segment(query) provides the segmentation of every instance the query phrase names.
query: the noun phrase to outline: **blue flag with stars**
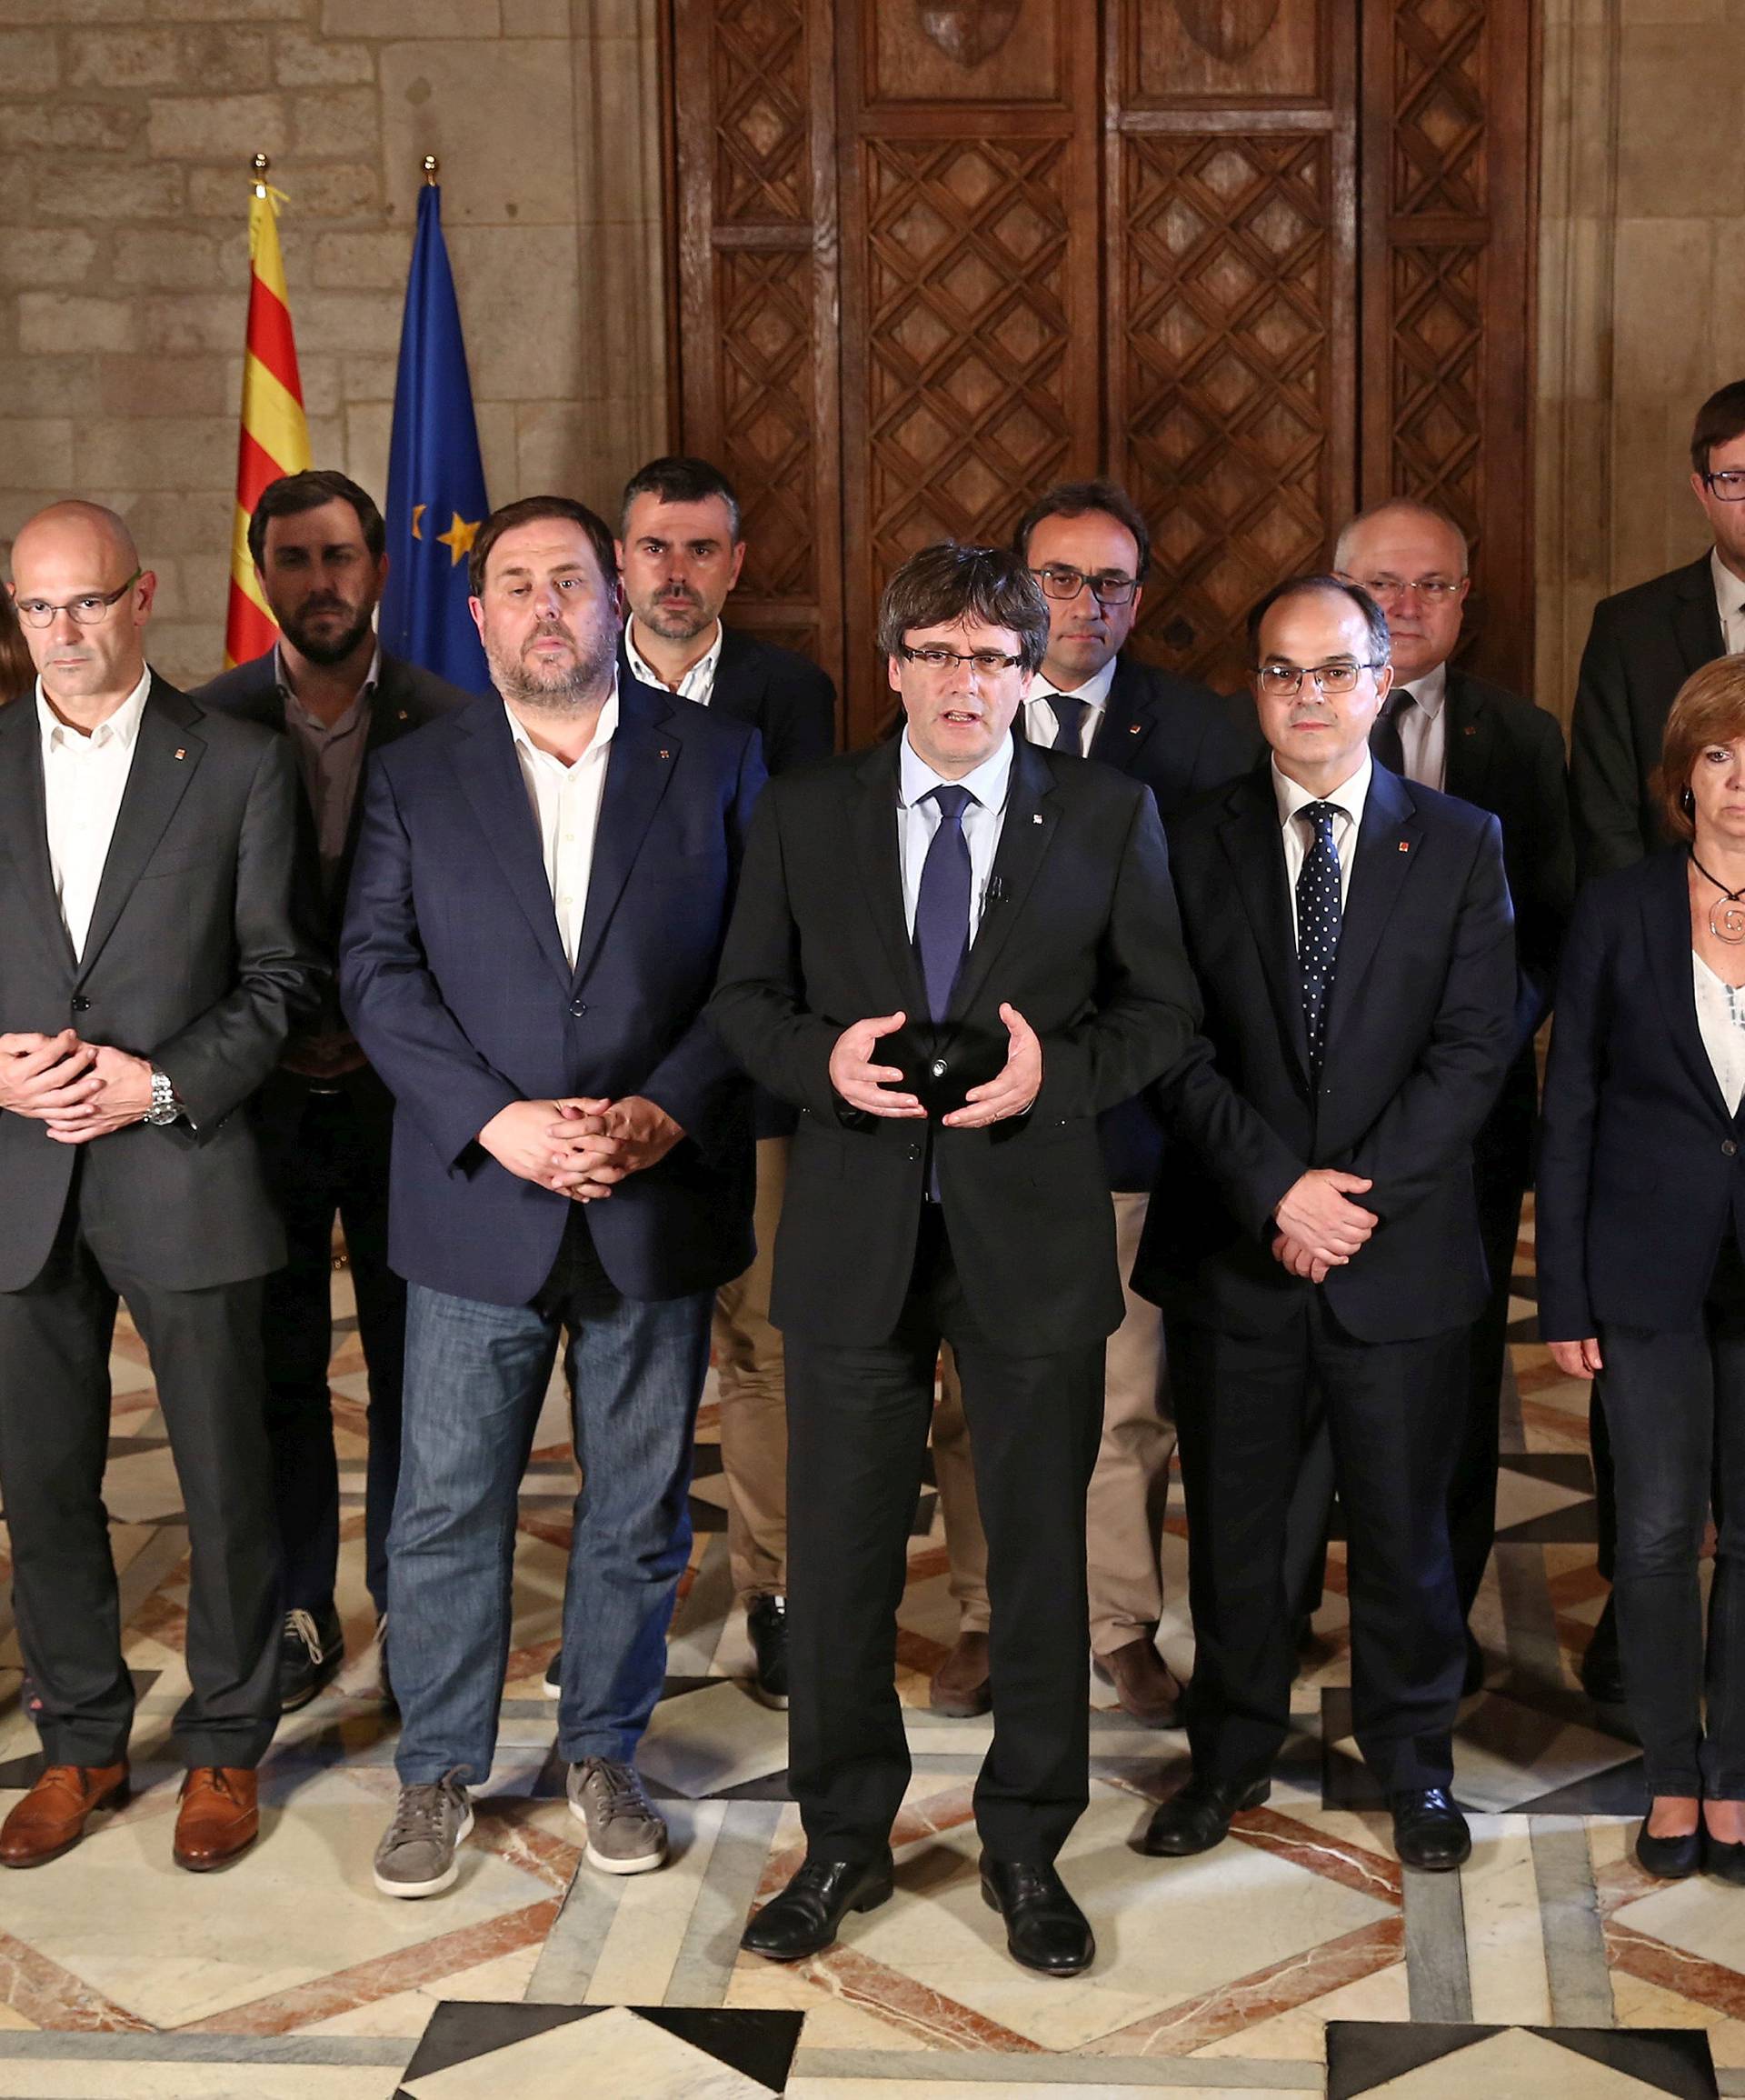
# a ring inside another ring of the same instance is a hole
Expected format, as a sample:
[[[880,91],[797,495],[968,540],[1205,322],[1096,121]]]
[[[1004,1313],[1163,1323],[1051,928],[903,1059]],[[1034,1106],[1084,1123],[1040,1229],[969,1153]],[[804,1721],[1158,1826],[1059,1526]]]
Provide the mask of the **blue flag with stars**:
[[[439,186],[428,182],[421,189],[399,355],[389,468],[386,518],[390,566],[379,620],[384,648],[471,692],[491,690],[485,657],[468,608],[468,554],[488,506],[458,309],[441,222]]]

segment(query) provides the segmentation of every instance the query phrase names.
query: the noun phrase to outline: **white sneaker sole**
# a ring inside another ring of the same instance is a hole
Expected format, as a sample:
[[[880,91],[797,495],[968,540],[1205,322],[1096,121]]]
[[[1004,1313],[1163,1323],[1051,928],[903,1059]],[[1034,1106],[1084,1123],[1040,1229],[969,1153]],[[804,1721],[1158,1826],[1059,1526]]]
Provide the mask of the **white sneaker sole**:
[[[598,1870],[616,1875],[632,1875],[657,1870],[666,1863],[667,1846],[664,1839],[657,1851],[643,1855],[627,1859],[608,1857],[598,1852],[590,1842],[584,1846],[584,1858]],[[571,1798],[569,1805],[571,1815],[587,1830],[587,1818],[584,1811]]]
[[[458,1877],[458,1859],[455,1855],[442,1875],[425,1882],[414,1883],[388,1879],[373,1867],[373,1879],[377,1891],[391,1897],[412,1900],[443,1893],[454,1885]],[[455,1851],[474,1829],[474,1816],[470,1806],[456,1835]]]
[[[562,1698],[562,1687],[560,1683],[554,1683],[548,1677],[542,1677],[542,1688],[543,1695],[549,1700],[555,1702]]]

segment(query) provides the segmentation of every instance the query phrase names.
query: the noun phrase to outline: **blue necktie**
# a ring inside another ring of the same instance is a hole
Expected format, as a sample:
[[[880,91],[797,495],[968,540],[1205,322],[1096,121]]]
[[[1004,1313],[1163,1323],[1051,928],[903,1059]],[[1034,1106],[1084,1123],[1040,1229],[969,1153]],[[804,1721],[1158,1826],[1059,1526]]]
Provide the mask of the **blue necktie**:
[[[1300,975],[1311,1075],[1318,1081],[1323,1048],[1328,1005],[1333,982],[1341,924],[1340,864],[1332,830],[1334,815],[1341,812],[1339,805],[1319,800],[1295,813],[1313,825],[1314,836],[1306,853],[1296,884]]]
[[[1072,696],[1052,692],[1043,695],[1055,718],[1056,731],[1051,748],[1079,755],[1082,752],[1082,732],[1089,704]]]
[[[941,820],[928,847],[918,890],[913,936],[932,1022],[944,1020],[969,941],[972,864],[961,823],[966,806],[975,799],[968,789],[951,785],[931,790],[931,798],[939,808]]]

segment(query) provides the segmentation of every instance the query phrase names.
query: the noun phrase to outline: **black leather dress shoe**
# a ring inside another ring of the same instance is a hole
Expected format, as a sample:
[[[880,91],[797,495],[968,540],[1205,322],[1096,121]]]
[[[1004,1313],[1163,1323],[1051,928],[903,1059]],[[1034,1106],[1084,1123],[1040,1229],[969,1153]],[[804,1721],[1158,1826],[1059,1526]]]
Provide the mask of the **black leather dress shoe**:
[[[1610,1595],[1580,1665],[1580,1680],[1586,1694],[1598,1705],[1622,1705],[1626,1696],[1617,1629],[1614,1599]]]
[[[795,1961],[815,1955],[833,1944],[847,1912],[872,1910],[889,1899],[893,1890],[892,1857],[888,1850],[871,1863],[846,1863],[807,1857],[783,1891],[754,1915],[743,1933],[741,1944],[745,1949],[774,1961]]]
[[[1095,1940],[1088,1922],[1052,1865],[994,1860],[984,1854],[981,1862],[981,1885],[984,1901],[1006,1920],[1008,1951],[1018,1964],[1045,1975],[1068,1976],[1083,1972],[1095,1958]]]
[[[1455,1870],[1471,1856],[1471,1833],[1465,1817],[1442,1788],[1398,1790],[1390,1795],[1396,1850],[1402,1864],[1421,1871],[1436,1872]]]
[[[1186,1856],[1210,1850],[1227,1836],[1235,1814],[1261,1805],[1270,1795],[1270,1778],[1249,1782],[1223,1782],[1195,1775],[1154,1812],[1141,1845],[1142,1852],[1153,1856]]]
[[[1658,1878],[1675,1880],[1692,1876],[1704,1863],[1705,1834],[1700,1823],[1691,1833],[1657,1836],[1650,1834],[1646,1818],[1638,1831],[1634,1848],[1638,1861],[1647,1872]],[[1711,1839],[1707,1847],[1711,1860],[1718,1848],[1745,1855],[1745,1846],[1717,1847]]]

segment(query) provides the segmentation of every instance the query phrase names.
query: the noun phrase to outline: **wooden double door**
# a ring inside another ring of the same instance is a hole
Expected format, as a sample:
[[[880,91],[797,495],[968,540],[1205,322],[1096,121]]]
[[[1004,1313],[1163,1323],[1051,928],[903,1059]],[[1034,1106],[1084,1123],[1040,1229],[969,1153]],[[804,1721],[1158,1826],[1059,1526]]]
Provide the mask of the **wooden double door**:
[[[1356,505],[1406,492],[1447,507],[1474,541],[1471,661],[1521,688],[1531,666],[1533,0],[667,0],[675,295],[673,404],[682,448],[718,460],[741,489],[750,549],[733,618],[815,656],[839,679],[849,743],[874,735],[891,703],[872,639],[879,588],[905,555],[933,539],[1003,540],[1030,500],[1053,481],[1106,471],[1143,506],[1156,542],[1139,645],[1151,657],[1228,689],[1241,677],[1245,611],[1271,583],[1328,559],[1332,532]]]

